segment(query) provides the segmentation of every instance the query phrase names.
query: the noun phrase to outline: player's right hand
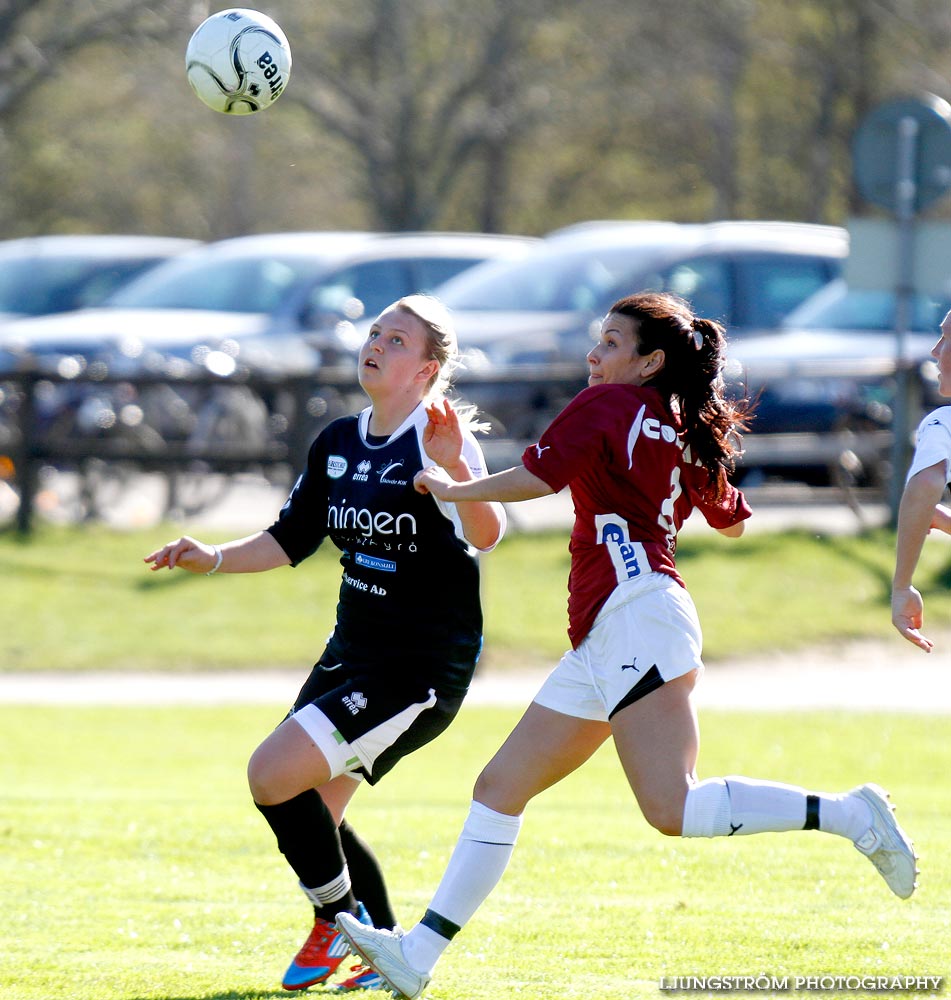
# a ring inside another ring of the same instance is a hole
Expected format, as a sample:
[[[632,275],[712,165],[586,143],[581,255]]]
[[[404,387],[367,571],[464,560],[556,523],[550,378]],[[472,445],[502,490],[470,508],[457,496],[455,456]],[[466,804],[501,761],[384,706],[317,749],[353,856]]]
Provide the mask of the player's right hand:
[[[154,571],[164,568],[171,570],[176,567],[195,573],[206,573],[214,567],[216,561],[215,548],[188,536],[183,536],[144,557],[144,562],[152,564],[150,568]]]
[[[414,487],[419,493],[424,494],[430,493],[438,499],[445,499],[446,489],[451,488],[452,480],[443,470],[435,466],[431,466],[418,472],[414,478]]]

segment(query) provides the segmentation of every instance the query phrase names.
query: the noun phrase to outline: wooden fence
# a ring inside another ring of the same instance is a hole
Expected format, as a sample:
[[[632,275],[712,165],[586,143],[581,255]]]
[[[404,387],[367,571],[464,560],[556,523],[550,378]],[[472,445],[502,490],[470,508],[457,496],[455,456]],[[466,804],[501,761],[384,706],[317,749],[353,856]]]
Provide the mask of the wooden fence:
[[[248,377],[238,380],[205,375],[176,381],[164,375],[77,377],[27,371],[0,376],[0,471],[20,496],[14,521],[18,532],[28,535],[33,525],[40,471],[45,465],[81,470],[89,463],[121,464],[145,472],[173,473],[192,467],[223,473],[287,466],[289,479],[301,465],[313,436],[323,424],[344,412],[353,412],[366,403],[352,369],[324,369],[316,376],[270,379]],[[500,373],[466,373],[458,383],[458,393],[492,417],[493,432],[485,442],[487,460],[493,470],[517,462],[522,450],[562,406],[586,384],[586,372],[574,366],[519,368]],[[807,466],[826,468],[835,484],[849,488],[849,470],[885,468],[891,447],[891,430],[884,428],[858,432],[845,428],[831,433],[747,434],[741,466],[793,470]]]

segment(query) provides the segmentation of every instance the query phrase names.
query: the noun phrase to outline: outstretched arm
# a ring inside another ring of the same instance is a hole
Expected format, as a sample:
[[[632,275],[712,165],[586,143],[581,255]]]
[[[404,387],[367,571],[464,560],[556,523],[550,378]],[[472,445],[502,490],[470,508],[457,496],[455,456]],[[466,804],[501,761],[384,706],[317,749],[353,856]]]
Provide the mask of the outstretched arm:
[[[895,569],[893,578],[891,601],[892,623],[902,636],[925,651],[930,652],[935,644],[919,632],[923,625],[923,602],[920,594],[913,585],[913,578],[928,531],[933,527],[946,530],[951,522],[944,507],[939,502],[945,487],[945,464],[940,462],[916,473],[905,486],[899,509]]]
[[[474,479],[464,483],[454,482],[440,470],[432,468],[421,471],[414,480],[415,488],[422,493],[431,493],[439,499],[453,502],[464,501],[483,501],[516,502],[554,494],[552,488],[521,465],[480,479]]]
[[[227,573],[242,573],[259,572],[290,564],[290,559],[270,533],[262,531],[255,534],[217,546],[202,542],[188,536],[181,537],[144,557],[144,561],[151,564],[151,570],[181,568],[193,573],[208,573],[212,571]],[[215,571],[219,551],[221,555],[220,565]]]

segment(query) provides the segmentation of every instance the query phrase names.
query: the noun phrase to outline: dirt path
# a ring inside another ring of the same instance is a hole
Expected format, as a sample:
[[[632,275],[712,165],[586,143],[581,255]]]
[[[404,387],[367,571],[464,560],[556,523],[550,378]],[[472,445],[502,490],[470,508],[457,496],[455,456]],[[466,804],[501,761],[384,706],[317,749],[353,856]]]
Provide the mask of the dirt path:
[[[698,705],[717,708],[744,707],[781,710],[817,707],[904,711],[951,714],[951,635],[930,634],[936,643],[936,650],[927,655],[895,634],[892,638],[857,641],[805,650],[799,653],[771,653],[761,659],[749,659],[732,663],[716,663],[708,667],[698,692]]]

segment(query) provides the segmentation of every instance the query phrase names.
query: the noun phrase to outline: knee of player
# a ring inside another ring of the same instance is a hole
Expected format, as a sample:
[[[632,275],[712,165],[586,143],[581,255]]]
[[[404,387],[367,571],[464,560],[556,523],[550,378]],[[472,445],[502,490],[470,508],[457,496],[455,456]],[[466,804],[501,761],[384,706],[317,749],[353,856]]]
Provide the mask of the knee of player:
[[[519,815],[523,810],[526,803],[512,780],[513,776],[493,762],[484,769],[476,780],[473,792],[473,799],[496,811],[512,815]]]
[[[483,770],[476,779],[473,790],[473,798],[490,807],[495,807],[493,800],[497,791],[497,783],[494,779],[490,766]]]
[[[277,804],[280,800],[280,796],[276,792],[276,775],[269,756],[259,747],[252,755],[248,762],[247,775],[249,788],[254,801],[260,805],[270,805]]]

